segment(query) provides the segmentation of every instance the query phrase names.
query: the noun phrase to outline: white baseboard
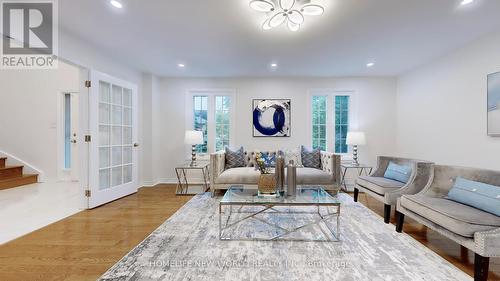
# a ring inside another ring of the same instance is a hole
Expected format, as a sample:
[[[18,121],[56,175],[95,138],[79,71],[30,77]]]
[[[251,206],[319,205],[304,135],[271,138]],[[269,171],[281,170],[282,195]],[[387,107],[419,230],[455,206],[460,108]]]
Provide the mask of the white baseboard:
[[[155,186],[159,184],[177,184],[178,182],[176,178],[160,178],[160,179],[153,181],[143,181],[142,184],[143,187],[151,187]]]

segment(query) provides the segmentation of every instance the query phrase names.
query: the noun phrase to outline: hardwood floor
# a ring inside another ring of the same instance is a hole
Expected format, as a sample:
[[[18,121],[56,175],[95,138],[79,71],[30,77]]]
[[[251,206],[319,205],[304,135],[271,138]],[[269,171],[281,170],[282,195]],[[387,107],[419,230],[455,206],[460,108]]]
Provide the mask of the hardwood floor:
[[[138,193],[113,202],[93,210],[84,211],[10,242],[0,247],[0,280],[5,281],[24,280],[95,280],[189,200],[191,196],[175,196],[174,186],[160,185],[153,188],[141,188]],[[447,239],[407,218],[404,231],[437,253],[462,270],[472,275],[474,258],[471,252],[462,250],[460,246]],[[359,201],[383,217],[383,204],[360,193]],[[500,259],[491,259],[489,280],[500,280]],[[390,220],[394,224],[394,215]]]
[[[120,259],[189,200],[191,196],[175,196],[175,190],[173,186],[160,185],[153,188],[141,188],[138,193],[118,200],[98,208],[81,212],[10,242],[0,246],[0,280],[5,281],[24,280],[95,280]]]

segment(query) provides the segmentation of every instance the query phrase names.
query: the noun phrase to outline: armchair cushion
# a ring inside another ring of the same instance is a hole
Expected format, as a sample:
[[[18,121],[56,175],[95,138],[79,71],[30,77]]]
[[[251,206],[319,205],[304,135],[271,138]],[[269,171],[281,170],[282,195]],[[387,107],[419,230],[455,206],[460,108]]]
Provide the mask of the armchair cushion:
[[[474,233],[479,232],[488,231],[500,227],[500,217],[494,215],[466,205],[462,204],[443,198],[432,197],[419,194],[414,195],[405,195],[401,197],[401,206],[437,224],[450,231],[465,237],[474,237]]]
[[[454,201],[471,206],[496,215],[500,217],[500,187],[479,182],[465,179],[461,177],[457,177],[454,185],[448,194],[447,198]]]
[[[253,185],[257,184],[260,176],[260,172],[253,167],[238,167],[236,168],[228,169],[223,172],[219,175],[215,181],[216,184],[244,184]]]
[[[391,161],[390,161],[386,170],[384,174],[384,178],[395,180],[400,182],[407,183],[409,180],[412,172],[412,168],[409,166],[403,165],[399,165]]]
[[[383,177],[361,176],[356,181],[357,185],[361,186],[374,192],[380,195],[384,195],[387,192],[393,191],[399,189],[405,185],[404,183],[394,180]]]

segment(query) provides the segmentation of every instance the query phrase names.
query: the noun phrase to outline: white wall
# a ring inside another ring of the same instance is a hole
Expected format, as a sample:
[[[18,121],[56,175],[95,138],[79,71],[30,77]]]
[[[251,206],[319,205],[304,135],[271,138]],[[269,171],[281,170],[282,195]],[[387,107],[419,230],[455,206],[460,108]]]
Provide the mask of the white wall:
[[[45,179],[55,179],[57,175],[57,132],[58,98],[61,92],[79,92],[79,68],[63,62],[59,62],[59,68],[55,70],[33,70],[29,71],[5,70],[0,70],[0,149],[34,166],[44,172]]]
[[[399,155],[430,160],[440,164],[459,165],[489,169],[500,170],[499,154],[500,150],[500,138],[487,137],[487,75],[500,70],[500,33],[497,32],[479,39],[460,49],[446,56],[402,76],[398,79],[397,118],[398,122],[397,133],[398,142],[397,149]]]
[[[106,54],[101,53],[98,49],[81,40],[61,31],[59,35],[59,47],[60,57],[64,59],[59,61],[59,68],[55,70],[0,70],[0,149],[34,166],[43,171],[46,180],[57,180],[57,116],[58,112],[57,99],[60,91],[79,92],[81,83],[88,77],[80,77],[80,69],[88,68],[97,70],[129,81],[138,85],[140,93],[142,78],[140,72],[128,67],[120,62],[112,59]],[[139,121],[142,122],[142,97],[139,92]],[[139,131],[140,138],[144,135]],[[71,64],[64,61],[71,61]]]
[[[161,118],[158,116],[160,92],[160,79],[152,74],[143,74],[142,79],[143,118],[141,123],[143,136],[141,145],[143,159],[141,167],[142,171],[142,185],[151,186],[155,184],[156,180],[153,175],[157,172],[159,155],[158,151],[160,131],[152,128],[157,128]]]
[[[236,119],[235,144],[244,146],[247,150],[260,149],[272,149],[297,147],[302,144],[310,145],[310,139],[308,111],[308,91],[312,89],[330,89],[342,91],[354,91],[357,95],[359,115],[358,119],[359,129],[365,131],[367,135],[368,146],[360,148],[361,161],[375,163],[376,156],[382,154],[394,154],[396,139],[395,133],[396,121],[396,82],[395,78],[244,78],[212,79],[164,78],[161,82],[161,94],[159,102],[153,104],[153,112],[158,112],[158,124],[154,125],[153,130],[161,135],[154,138],[159,141],[159,147],[152,152],[159,157],[157,165],[158,169],[153,176],[157,181],[171,181],[174,177],[174,166],[186,160],[189,152],[183,142],[185,126],[185,119],[191,111],[186,112],[185,103],[185,96],[189,90],[204,89],[236,89]],[[251,103],[253,98],[292,98],[292,136],[288,138],[252,138]]]

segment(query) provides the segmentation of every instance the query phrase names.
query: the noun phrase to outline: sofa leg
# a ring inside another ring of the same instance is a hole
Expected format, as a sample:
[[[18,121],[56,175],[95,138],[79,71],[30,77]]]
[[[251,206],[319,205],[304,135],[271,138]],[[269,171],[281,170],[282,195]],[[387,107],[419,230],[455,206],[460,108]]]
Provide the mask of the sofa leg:
[[[489,259],[488,257],[484,257],[476,253],[475,252],[474,272],[474,280],[477,281],[487,281],[488,277],[489,265]]]
[[[358,202],[359,190],[356,188],[354,188],[354,202]]]
[[[396,226],[396,232],[401,233],[403,229],[404,221],[405,214],[398,212],[396,209],[396,221],[397,219]]]
[[[390,223],[391,209],[391,205],[384,204],[384,221],[386,224]]]

